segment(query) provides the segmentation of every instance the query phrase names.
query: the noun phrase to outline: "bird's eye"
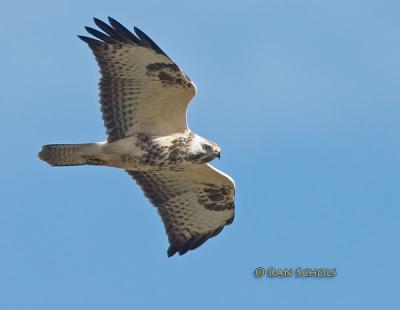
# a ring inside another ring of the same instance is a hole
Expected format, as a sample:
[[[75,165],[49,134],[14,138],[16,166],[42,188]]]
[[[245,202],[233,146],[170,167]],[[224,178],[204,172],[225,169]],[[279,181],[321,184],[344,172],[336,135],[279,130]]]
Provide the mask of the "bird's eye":
[[[211,151],[212,149],[213,148],[209,145],[205,144],[204,143],[203,148],[205,151]]]

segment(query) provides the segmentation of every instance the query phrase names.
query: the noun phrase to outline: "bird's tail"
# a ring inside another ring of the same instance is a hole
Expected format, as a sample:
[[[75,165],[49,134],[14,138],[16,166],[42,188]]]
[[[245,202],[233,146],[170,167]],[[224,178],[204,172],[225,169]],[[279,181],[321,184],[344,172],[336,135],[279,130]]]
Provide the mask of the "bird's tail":
[[[100,145],[97,143],[90,143],[86,144],[60,144],[44,145],[38,155],[40,159],[46,162],[50,165],[55,166],[64,166],[87,165],[102,165],[105,163],[96,155],[100,154]]]

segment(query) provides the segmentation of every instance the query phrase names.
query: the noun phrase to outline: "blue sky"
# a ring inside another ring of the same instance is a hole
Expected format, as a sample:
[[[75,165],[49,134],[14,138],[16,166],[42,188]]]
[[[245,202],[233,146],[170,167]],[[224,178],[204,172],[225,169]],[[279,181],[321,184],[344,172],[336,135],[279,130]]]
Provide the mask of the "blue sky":
[[[272,0],[264,1],[37,1],[7,2],[3,7],[0,23],[2,66],[0,81],[2,161],[0,179],[0,308],[5,310],[50,309],[242,309],[398,309],[399,212],[400,52],[399,1],[357,0],[318,1]],[[198,93],[189,110],[189,124],[194,131],[222,145],[222,159],[214,165],[233,176],[237,185],[237,209],[234,223],[199,249],[180,257],[166,258],[167,240],[160,219],[138,188],[123,171],[102,167],[50,168],[36,158],[42,144],[102,141],[105,137],[97,97],[98,70],[90,50],[75,35],[84,33],[83,25],[93,25],[92,16],[105,19],[109,14],[131,29],[135,24],[153,38],[197,84]],[[338,275],[333,279],[255,279],[252,274],[256,266],[289,268],[304,267],[336,268]]]

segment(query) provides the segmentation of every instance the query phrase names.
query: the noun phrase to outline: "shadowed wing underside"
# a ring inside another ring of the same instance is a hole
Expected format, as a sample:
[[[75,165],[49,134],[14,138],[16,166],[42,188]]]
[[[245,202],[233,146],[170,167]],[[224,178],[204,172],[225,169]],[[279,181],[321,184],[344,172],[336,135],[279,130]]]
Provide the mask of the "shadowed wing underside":
[[[234,216],[234,197],[235,187],[232,179],[208,164],[191,165],[183,170],[135,171],[127,171],[141,187],[147,197],[157,209],[163,221],[169,240],[170,246],[168,250],[168,257],[178,252],[181,255],[202,245],[205,241],[221,232],[224,226],[232,223]]]
[[[86,30],[97,39],[83,36],[78,36],[89,45],[93,52],[100,68],[101,77],[99,85],[101,109],[108,136],[108,141],[111,142],[137,133],[141,133],[161,136],[183,131],[187,129],[186,112],[189,102],[196,92],[195,85],[180,69],[149,37],[136,27],[134,29],[135,35],[114,19],[109,18],[110,25],[95,18],[95,23],[103,32],[86,26]]]

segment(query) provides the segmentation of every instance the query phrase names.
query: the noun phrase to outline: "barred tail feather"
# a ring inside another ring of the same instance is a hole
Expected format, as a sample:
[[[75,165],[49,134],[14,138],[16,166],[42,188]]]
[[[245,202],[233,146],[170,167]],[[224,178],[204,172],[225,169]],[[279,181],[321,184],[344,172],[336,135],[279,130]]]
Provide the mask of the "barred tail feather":
[[[40,159],[46,162],[50,165],[55,166],[70,166],[92,164],[101,164],[99,159],[97,159],[95,155],[100,147],[94,143],[90,143],[88,144],[60,144],[44,145],[42,149],[38,155]]]

